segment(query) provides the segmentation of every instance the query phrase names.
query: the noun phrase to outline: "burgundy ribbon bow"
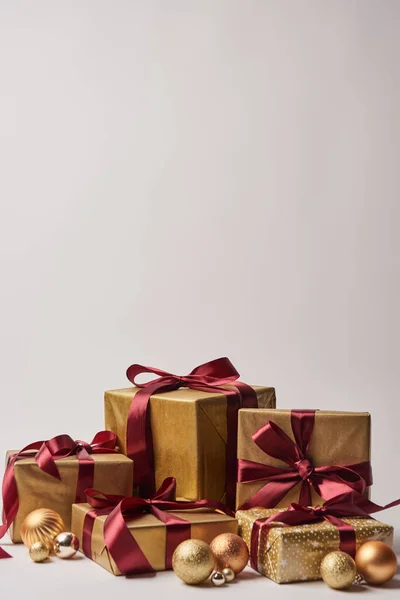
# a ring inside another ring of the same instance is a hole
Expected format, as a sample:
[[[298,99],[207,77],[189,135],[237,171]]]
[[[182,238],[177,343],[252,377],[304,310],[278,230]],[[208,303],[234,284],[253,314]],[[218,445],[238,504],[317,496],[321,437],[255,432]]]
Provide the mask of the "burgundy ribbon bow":
[[[176,511],[205,508],[221,511],[232,517],[234,512],[220,502],[205,499],[191,502],[175,501],[176,483],[175,478],[167,478],[156,493],[149,499],[137,497],[127,497],[104,494],[94,489],[87,489],[87,499],[92,508],[85,516],[83,530],[82,549],[86,556],[92,559],[91,541],[95,518],[102,515],[108,515],[104,525],[104,535],[105,545],[119,569],[124,575],[153,572],[153,568],[129,530],[125,520],[139,518],[142,513],[149,512],[166,525],[167,533],[165,560],[166,569],[172,568],[172,556],[175,549],[182,541],[190,538],[191,527],[189,522],[165,511]]]
[[[15,479],[14,466],[17,461],[24,458],[34,457],[40,469],[51,476],[60,480],[60,476],[55,460],[76,454],[79,462],[76,495],[75,502],[85,502],[85,490],[93,485],[94,467],[94,462],[90,455],[94,453],[117,453],[116,444],[117,440],[115,434],[110,431],[100,431],[95,436],[90,444],[79,440],[75,441],[68,435],[60,435],[46,441],[38,441],[28,445],[16,454],[10,456],[3,480],[2,488],[3,508],[3,523],[0,527],[0,540],[5,534],[17,515],[19,504],[18,491]],[[0,547],[0,559],[12,557]]]
[[[259,539],[262,529],[267,528],[273,523],[278,523],[287,526],[296,526],[324,520],[328,521],[338,529],[340,541],[339,549],[349,554],[354,558],[356,550],[356,536],[354,528],[341,519],[347,517],[368,517],[373,513],[387,509],[400,504],[400,499],[384,506],[380,506],[361,496],[356,492],[352,492],[338,495],[329,499],[321,506],[314,507],[304,506],[293,502],[287,510],[275,514],[266,518],[258,519],[254,522],[251,535],[250,554],[250,562],[253,569],[258,570],[258,557]]]
[[[245,483],[262,481],[266,484],[239,508],[245,509],[257,506],[272,507],[276,506],[292,488],[300,483],[299,503],[306,506],[311,504],[311,491],[312,487],[325,501],[342,493],[355,492],[361,495],[365,492],[366,486],[372,485],[372,475],[371,466],[369,461],[343,466],[338,465],[314,467],[308,458],[307,454],[312,436],[315,418],[315,411],[300,411],[292,410],[291,415],[291,423],[295,442],[274,422],[270,421],[255,433],[252,438],[259,448],[267,454],[286,463],[288,468],[272,467],[251,461],[239,459],[238,482]]]
[[[227,357],[208,362],[195,368],[187,376],[178,376],[155,368],[134,364],[127,369],[127,377],[135,386],[142,388],[135,394],[129,411],[126,436],[127,440],[127,455],[135,461],[134,477],[142,496],[147,496],[153,494],[155,490],[155,479],[153,445],[150,418],[149,401],[151,395],[176,390],[182,386],[201,391],[223,394],[227,397],[227,423],[226,476],[227,505],[233,507],[235,500],[237,461],[236,456],[238,417],[238,408],[253,408],[258,406],[256,393],[250,386],[238,380],[239,374]],[[140,383],[136,381],[137,376],[144,373],[151,373],[159,377],[146,383]],[[226,389],[226,385],[235,386],[230,389]]]

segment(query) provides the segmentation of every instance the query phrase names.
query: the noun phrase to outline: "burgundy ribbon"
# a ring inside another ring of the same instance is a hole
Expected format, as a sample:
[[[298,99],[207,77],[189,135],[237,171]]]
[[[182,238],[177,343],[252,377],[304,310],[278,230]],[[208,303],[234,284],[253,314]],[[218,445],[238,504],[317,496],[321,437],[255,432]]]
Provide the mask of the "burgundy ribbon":
[[[229,507],[234,507],[236,486],[237,460],[236,456],[238,417],[238,409],[243,408],[256,408],[258,405],[256,392],[250,386],[238,380],[239,374],[227,357],[208,362],[195,368],[187,376],[178,376],[155,368],[134,364],[127,369],[127,377],[135,386],[141,388],[134,396],[129,412],[126,431],[127,447],[127,455],[134,460],[135,465],[134,474],[135,482],[139,487],[140,494],[147,497],[155,492],[155,478],[153,444],[150,417],[150,406],[149,402],[151,395],[176,390],[181,387],[185,387],[201,391],[223,394],[227,397],[227,433],[226,460],[226,501]],[[159,377],[146,383],[140,383],[136,381],[137,376],[144,373],[154,374]],[[234,387],[226,389],[226,385]]]
[[[54,478],[61,479],[55,460],[73,455],[78,457],[78,473],[76,495],[75,502],[85,502],[85,489],[93,485],[94,467],[94,461],[89,454],[117,453],[116,444],[117,440],[115,434],[110,431],[100,431],[95,436],[90,444],[79,440],[74,441],[69,435],[60,435],[46,441],[38,441],[28,445],[17,453],[10,456],[3,480],[2,488],[3,510],[3,523],[0,527],[0,539],[5,535],[17,515],[19,504],[18,491],[14,471],[14,466],[17,461],[24,458],[34,457],[40,469]],[[0,559],[12,557],[0,547]]]
[[[343,466],[339,465],[315,467],[308,459],[307,455],[313,432],[315,417],[315,411],[302,411],[292,410],[291,415],[291,422],[295,443],[274,421],[269,421],[251,437],[260,449],[267,454],[286,463],[288,468],[273,467],[251,461],[240,459],[238,466],[238,479],[239,483],[265,482],[264,486],[239,508],[245,509],[257,506],[274,507],[282,500],[291,489],[300,483],[299,503],[306,506],[311,504],[311,491],[312,487],[325,501],[342,493],[356,492],[361,496],[365,491],[366,487],[372,485],[372,475],[371,466],[369,461]]]
[[[127,497],[104,494],[94,489],[87,489],[87,499],[92,508],[85,516],[82,540],[82,549],[86,556],[92,558],[91,544],[93,527],[96,517],[103,515],[108,515],[104,525],[104,535],[105,545],[122,574],[135,574],[155,571],[154,570],[126,525],[126,519],[132,520],[144,513],[149,512],[166,525],[167,531],[167,538],[165,556],[166,569],[172,568],[172,556],[175,549],[182,541],[190,538],[191,527],[190,523],[166,511],[177,511],[193,509],[207,508],[223,512],[232,517],[234,512],[220,502],[209,500],[200,500],[189,502],[175,500],[176,484],[175,478],[167,478],[156,493],[149,499],[137,497]]]
[[[263,519],[258,519],[254,522],[251,535],[250,554],[250,563],[253,569],[258,570],[258,557],[259,539],[262,529],[269,529],[271,523],[277,523],[286,526],[296,526],[326,520],[338,529],[340,541],[339,549],[349,554],[354,558],[356,550],[356,536],[354,528],[341,519],[347,517],[368,517],[373,513],[387,509],[400,504],[400,499],[385,506],[380,506],[363,497],[356,492],[341,494],[326,501],[322,506],[312,507],[292,503],[288,509]]]

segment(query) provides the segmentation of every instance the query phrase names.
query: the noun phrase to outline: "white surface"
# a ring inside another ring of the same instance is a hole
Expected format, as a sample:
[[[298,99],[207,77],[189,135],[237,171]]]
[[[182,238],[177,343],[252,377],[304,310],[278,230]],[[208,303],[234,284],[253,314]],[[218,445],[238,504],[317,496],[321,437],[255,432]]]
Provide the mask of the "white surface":
[[[102,400],[103,389],[125,386],[125,368],[134,361],[182,373],[211,358],[228,354],[247,382],[276,385],[279,407],[366,410],[373,414],[374,499],[382,503],[400,495],[399,479],[387,475],[397,467],[400,417],[398,364],[399,316],[399,212],[400,2],[391,0],[143,0],[0,0],[0,332],[0,435],[3,451],[64,432],[85,440],[103,427]],[[168,574],[136,582],[116,580],[91,563],[33,566],[22,557],[29,572],[21,571],[20,558],[0,563],[0,577],[11,598],[69,597],[73,594],[102,598],[121,589],[168,595],[185,590]],[[269,591],[288,598],[295,590],[254,579],[233,588],[238,595]],[[322,587],[299,585],[298,590],[320,597]],[[395,509],[385,519],[399,519]]]

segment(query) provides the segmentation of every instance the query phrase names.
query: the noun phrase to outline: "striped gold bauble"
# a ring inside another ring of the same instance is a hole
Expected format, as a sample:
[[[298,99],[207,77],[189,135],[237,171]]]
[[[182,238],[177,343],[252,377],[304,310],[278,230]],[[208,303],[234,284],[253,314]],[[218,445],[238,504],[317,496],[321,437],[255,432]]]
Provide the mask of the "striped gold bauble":
[[[56,536],[65,530],[64,522],[59,514],[51,509],[43,508],[32,511],[26,518],[25,518],[21,526],[20,533],[23,543],[29,548],[36,542],[42,542],[51,547]]]

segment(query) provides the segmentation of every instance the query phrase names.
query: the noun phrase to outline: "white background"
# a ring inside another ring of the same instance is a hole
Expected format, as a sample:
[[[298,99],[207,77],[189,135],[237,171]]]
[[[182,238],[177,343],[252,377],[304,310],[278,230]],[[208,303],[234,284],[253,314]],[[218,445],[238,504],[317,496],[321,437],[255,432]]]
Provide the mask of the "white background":
[[[279,407],[369,410],[373,416],[374,500],[383,503],[399,496],[399,282],[400,2],[391,0],[0,0],[0,358],[1,444],[3,451],[64,432],[86,440],[103,427],[103,389],[126,386],[125,368],[134,361],[184,374],[205,360],[228,354],[246,382],[276,385]],[[113,578],[88,561],[37,566],[28,562],[24,548],[11,549],[18,558],[0,564],[0,578],[13,597],[70,598],[73,594],[102,598],[131,586],[135,594],[188,592],[170,572],[134,581]],[[237,582],[232,591],[260,595],[329,594],[321,583],[282,587],[252,575],[251,583]],[[383,517],[400,525],[398,508]],[[371,598],[384,593],[370,589]]]

